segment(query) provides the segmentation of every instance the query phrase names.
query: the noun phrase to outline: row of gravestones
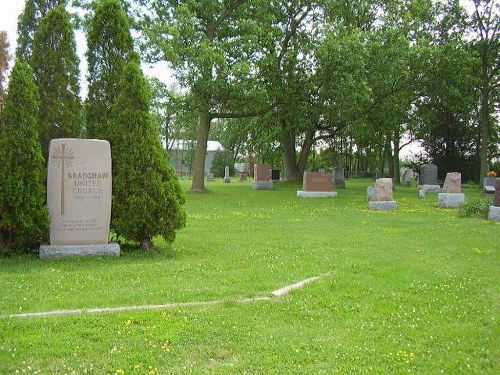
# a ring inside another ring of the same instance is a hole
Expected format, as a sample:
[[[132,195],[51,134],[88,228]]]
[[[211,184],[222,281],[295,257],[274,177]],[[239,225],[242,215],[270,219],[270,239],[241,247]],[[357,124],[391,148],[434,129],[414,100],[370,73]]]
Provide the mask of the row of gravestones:
[[[116,243],[108,243],[111,212],[112,179],[110,146],[107,141],[83,139],[53,139],[50,144],[48,165],[47,196],[50,218],[50,245],[40,245],[40,258],[50,258],[75,255],[82,256],[120,255],[120,246]],[[314,172],[306,172],[304,176],[303,190],[296,194],[302,197],[332,197],[337,195],[331,190],[337,185],[335,176],[343,182],[343,169],[339,168],[332,178],[332,173]],[[378,179],[372,192],[370,202],[371,208],[377,209],[381,206],[394,207],[395,203],[392,198],[392,179]],[[259,190],[273,190],[273,183],[270,165],[256,164],[254,168],[254,181],[251,188]],[[497,179],[493,211],[489,217],[495,220],[500,220],[500,179]],[[454,181],[460,181],[460,177],[454,176]],[[458,194],[455,192],[450,190],[449,194]],[[392,202],[379,204],[375,202]]]
[[[456,208],[465,203],[465,196],[461,191],[461,174],[457,172],[447,173],[442,191],[438,181],[438,175],[437,166],[430,164],[421,166],[419,177],[419,196],[424,197],[426,192],[434,192],[438,193],[438,203],[440,208]],[[338,196],[336,192],[332,191],[334,187],[340,186],[345,187],[343,168],[334,168],[339,172],[336,173],[314,172],[304,172],[303,181],[303,190],[297,191],[297,197],[333,197]],[[397,203],[393,198],[393,180],[390,178],[380,178],[376,180],[375,186],[371,186],[367,188],[367,196],[369,203],[369,209],[378,210],[392,210],[397,209]],[[252,185],[252,189],[263,190],[273,190],[273,184],[270,174],[270,165],[254,164],[254,173],[255,179]],[[496,186],[493,190],[495,194],[493,204],[490,208],[489,217],[492,220],[500,221],[500,179],[496,179]]]

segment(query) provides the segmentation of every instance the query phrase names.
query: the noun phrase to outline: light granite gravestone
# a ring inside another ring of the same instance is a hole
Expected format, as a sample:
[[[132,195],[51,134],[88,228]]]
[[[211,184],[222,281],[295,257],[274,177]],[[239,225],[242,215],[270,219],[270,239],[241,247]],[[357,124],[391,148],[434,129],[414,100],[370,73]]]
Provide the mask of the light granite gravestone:
[[[214,173],[210,173],[212,172],[208,173],[207,174],[207,178],[206,176],[207,181],[215,181],[215,178]]]
[[[376,210],[393,210],[397,208],[397,203],[393,199],[393,180],[390,178],[380,178],[377,179],[374,187],[370,189],[370,188],[367,189],[367,193],[369,201],[369,209]]]
[[[229,173],[230,173],[229,171],[229,167],[227,166],[226,165],[225,170],[224,183],[230,183],[231,181],[231,179]]]
[[[257,190],[273,190],[273,182],[271,178],[271,166],[266,164],[254,164],[254,180],[252,184],[252,189]]]
[[[304,172],[303,179],[303,190],[297,192],[297,197],[316,198],[320,198],[333,197],[337,196],[337,193],[332,191],[333,187],[332,173],[316,172]]]
[[[426,193],[440,192],[441,190],[438,181],[438,169],[436,165],[432,164],[425,164],[420,167],[419,174],[419,184],[418,189]]]
[[[438,194],[438,204],[440,208],[457,208],[465,202],[465,195],[461,191],[461,174],[457,172],[451,172],[447,173],[443,187],[443,192]]]
[[[47,199],[51,223],[50,228],[50,245],[40,245],[40,258],[47,258],[69,256],[96,256],[107,255],[120,256],[120,250],[119,245],[115,243],[108,243],[111,211],[112,178],[111,171],[111,156],[109,142],[100,140],[76,139],[55,139],[50,142],[48,164]]]
[[[343,189],[346,187],[345,182],[344,172],[344,168],[343,168],[339,166],[333,168],[333,185],[335,189]]]
[[[405,187],[410,187],[411,185],[411,170],[407,168],[403,170],[402,186]]]
[[[496,178],[495,183],[495,190],[493,202],[493,205],[489,207],[489,214],[488,218],[491,220],[496,221],[500,221],[500,178]]]

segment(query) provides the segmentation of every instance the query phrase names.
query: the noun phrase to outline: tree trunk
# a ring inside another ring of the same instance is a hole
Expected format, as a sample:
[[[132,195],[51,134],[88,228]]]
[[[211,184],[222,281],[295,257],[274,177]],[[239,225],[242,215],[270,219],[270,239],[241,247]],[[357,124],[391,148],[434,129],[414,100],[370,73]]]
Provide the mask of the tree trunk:
[[[396,130],[394,134],[393,144],[394,150],[393,160],[394,176],[394,184],[400,184],[400,163],[399,159],[400,143],[400,135],[399,130]]]
[[[297,180],[300,181],[302,177],[306,167],[308,158],[313,142],[314,132],[312,131],[307,131],[305,137],[301,150],[297,167]]]
[[[295,140],[295,131],[286,126],[287,125],[285,121],[282,121],[282,145],[283,169],[284,167],[283,180],[286,181],[298,181],[298,174],[296,161]]]
[[[209,111],[202,109],[200,113],[199,120],[198,130],[197,135],[197,141],[193,166],[192,175],[192,186],[191,191],[196,192],[205,192],[206,190],[204,183],[204,174],[205,164],[207,149],[207,144],[209,135],[210,125],[211,120]]]
[[[483,57],[482,68],[482,76],[481,99],[481,105],[479,121],[480,127],[480,134],[481,138],[480,145],[480,186],[483,187],[483,180],[486,175],[488,171],[488,154],[489,132],[489,90],[488,65],[487,67],[488,62]]]

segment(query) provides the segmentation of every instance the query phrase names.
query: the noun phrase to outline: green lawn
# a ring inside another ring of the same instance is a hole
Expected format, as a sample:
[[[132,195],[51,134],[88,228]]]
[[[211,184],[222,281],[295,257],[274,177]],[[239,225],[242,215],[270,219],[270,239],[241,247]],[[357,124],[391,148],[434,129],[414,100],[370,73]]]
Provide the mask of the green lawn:
[[[211,193],[187,195],[187,227],[179,232],[171,248],[158,239],[155,250],[146,252],[124,248],[121,258],[105,258],[42,260],[31,256],[0,258],[0,374],[345,374],[500,374],[499,283],[500,224],[475,218],[458,218],[457,211],[437,208],[437,193],[419,199],[415,188],[398,188],[395,195],[399,210],[387,212],[367,210],[366,187],[374,182],[367,180],[348,180],[346,190],[339,190],[337,198],[313,199],[295,197],[300,185],[277,184],[274,191],[253,191],[249,181],[226,184],[219,181],[206,183]],[[197,306],[180,305],[173,308],[26,318],[4,316],[23,313],[222,300],[217,305]],[[271,291],[317,275],[324,277],[282,297],[273,297]],[[477,186],[464,189],[467,198],[479,197]],[[271,297],[267,300],[243,303],[239,300],[251,297]],[[180,181],[187,192],[191,181]]]

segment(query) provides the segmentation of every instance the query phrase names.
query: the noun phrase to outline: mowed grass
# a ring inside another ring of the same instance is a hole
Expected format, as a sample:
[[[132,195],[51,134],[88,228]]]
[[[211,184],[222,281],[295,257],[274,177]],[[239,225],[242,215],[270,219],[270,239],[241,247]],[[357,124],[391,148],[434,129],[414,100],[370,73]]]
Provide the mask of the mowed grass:
[[[437,194],[428,194],[425,199],[418,199],[415,188],[398,188],[395,194],[399,210],[387,212],[367,210],[366,187],[374,183],[369,180],[349,180],[347,189],[338,191],[338,198],[308,199],[295,197],[300,185],[278,183],[274,191],[252,191],[250,181],[227,184],[220,181],[205,183],[210,190],[207,194],[187,194],[187,227],[179,232],[174,245],[168,246],[159,239],[154,250],[146,252],[125,248],[120,258],[76,258],[41,261],[34,256],[0,258],[0,374],[308,374],[500,374],[499,275],[500,227],[498,223],[474,218],[458,218],[456,210],[437,209]],[[25,313],[160,304],[181,303],[176,308],[25,318],[5,316]],[[317,275],[324,277],[282,297],[272,297],[271,291]],[[479,197],[478,187],[465,188],[467,198]],[[189,306],[182,303],[223,301],[217,305]],[[252,297],[271,297],[263,301],[239,302]],[[180,181],[187,192],[191,181]]]

